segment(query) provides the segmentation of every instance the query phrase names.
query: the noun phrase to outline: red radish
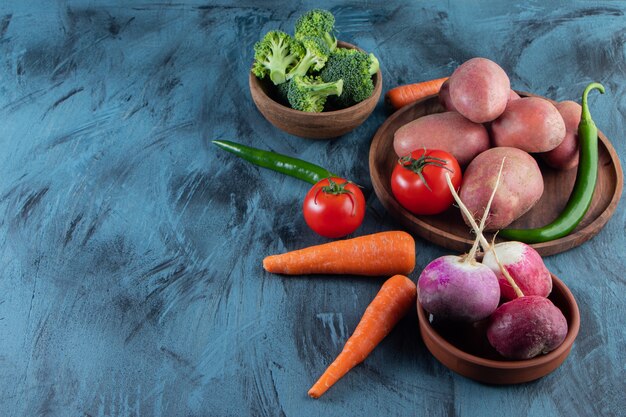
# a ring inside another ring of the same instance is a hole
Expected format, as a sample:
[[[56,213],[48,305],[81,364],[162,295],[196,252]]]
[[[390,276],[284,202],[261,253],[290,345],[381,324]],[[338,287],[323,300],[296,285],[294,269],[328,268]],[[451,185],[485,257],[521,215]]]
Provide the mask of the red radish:
[[[460,321],[473,322],[481,320],[492,314],[497,307],[500,299],[500,288],[495,274],[490,268],[483,264],[476,262],[475,257],[478,246],[478,238],[483,233],[479,233],[469,254],[462,256],[447,255],[436,259],[427,265],[422,272],[418,280],[418,299],[424,309],[438,318]],[[485,212],[485,216],[482,222],[483,226],[502,173],[502,168],[498,175],[495,186]],[[453,194],[457,194],[447,172],[446,178]]]
[[[532,358],[542,353],[547,353],[557,348],[565,339],[568,329],[567,321],[561,311],[549,299],[539,296],[524,296],[502,304],[490,317],[487,332],[487,337],[491,345],[503,356],[510,359],[522,360]]]
[[[502,265],[512,277],[524,295],[528,296],[535,295],[543,297],[547,297],[550,293],[552,289],[552,281],[551,276],[541,257],[535,249],[525,243],[513,241],[507,241],[485,248],[485,253],[482,262],[495,272],[499,282],[502,297],[508,301],[517,297],[513,288],[501,270],[496,259],[496,255]]]

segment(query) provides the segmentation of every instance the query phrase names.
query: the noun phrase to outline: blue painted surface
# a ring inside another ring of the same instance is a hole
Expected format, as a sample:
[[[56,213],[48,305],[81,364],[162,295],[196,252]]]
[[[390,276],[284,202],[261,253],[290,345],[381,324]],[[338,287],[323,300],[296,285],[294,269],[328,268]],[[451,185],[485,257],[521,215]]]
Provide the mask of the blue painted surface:
[[[307,398],[306,391],[341,348],[383,280],[348,277],[279,277],[262,272],[263,256],[326,241],[309,231],[299,211],[308,184],[248,165],[210,146],[210,139],[230,139],[318,162],[364,185],[369,209],[358,235],[397,228],[372,191],[367,164],[369,141],[388,114],[381,102],[367,122],[352,133],[331,141],[305,141],[275,129],[257,112],[248,93],[247,72],[252,61],[252,44],[266,31],[277,27],[290,32],[297,14],[317,5],[335,13],[341,38],[378,55],[387,87],[446,75],[469,57],[484,56],[499,62],[510,75],[513,87],[558,99],[576,99],[590,80],[603,82],[609,92],[590,98],[596,123],[612,141],[623,162],[626,158],[624,139],[626,106],[626,3],[553,1],[411,2],[387,1],[382,5],[322,1],[285,5],[280,1],[230,3],[118,1],[13,2],[0,4],[0,416],[309,416],[420,415],[439,416],[624,416],[625,368],[625,212],[623,203],[598,237],[578,248],[546,259],[549,268],[566,282],[578,300],[582,318],[580,334],[569,357],[557,371],[535,382],[511,387],[487,387],[452,373],[435,360],[420,341],[415,314],[408,316],[367,360],[318,401]],[[417,239],[418,270],[445,250]]]

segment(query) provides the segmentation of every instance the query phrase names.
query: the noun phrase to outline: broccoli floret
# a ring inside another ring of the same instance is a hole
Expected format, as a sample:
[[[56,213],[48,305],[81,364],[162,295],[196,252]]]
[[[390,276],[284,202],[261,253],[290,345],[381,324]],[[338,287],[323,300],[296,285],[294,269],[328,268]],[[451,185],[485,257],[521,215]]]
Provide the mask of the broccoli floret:
[[[295,109],[307,112],[322,112],[328,96],[333,95],[341,96],[343,88],[343,80],[326,83],[322,81],[320,77],[300,76],[296,76],[289,82],[288,99],[290,106]]]
[[[299,61],[299,47],[295,39],[286,33],[281,31],[269,31],[262,40],[257,42],[254,46],[255,56],[255,61],[253,65],[252,72],[259,78],[264,78],[267,74],[275,85],[286,82],[286,73]]]
[[[295,44],[300,46],[294,46],[294,52],[301,58],[298,62],[287,74],[286,79],[288,80],[293,78],[296,76],[305,76],[310,70],[317,71],[321,70],[326,63],[331,53],[331,51],[323,40],[319,37],[305,37],[300,42],[296,41]]]
[[[291,80],[290,80],[283,83],[276,85],[276,98],[282,103],[286,105],[289,105],[288,96],[289,87],[291,83]]]
[[[372,54],[368,54],[359,50],[339,48],[331,54],[326,64],[320,73],[321,78],[325,82],[332,82],[342,79],[344,84],[343,93],[342,95],[333,100],[335,105],[342,108],[348,107],[364,100],[372,95],[374,88],[374,84],[371,76],[379,70],[379,63],[376,57]]]
[[[322,37],[332,52],[334,51],[337,45],[337,40],[333,33],[334,33],[335,18],[331,12],[323,9],[314,9],[305,13],[298,18],[295,25],[295,38],[299,40],[309,36]]]

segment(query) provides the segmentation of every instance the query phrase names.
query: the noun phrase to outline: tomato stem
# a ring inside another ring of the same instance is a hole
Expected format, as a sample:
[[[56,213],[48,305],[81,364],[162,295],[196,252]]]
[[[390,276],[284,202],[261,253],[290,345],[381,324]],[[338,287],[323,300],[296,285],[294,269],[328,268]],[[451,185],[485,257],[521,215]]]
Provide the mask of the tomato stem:
[[[424,184],[428,190],[432,192],[432,190],[425,179],[423,175],[423,170],[425,167],[430,165],[445,169],[452,173],[455,171],[446,166],[448,162],[444,159],[435,157],[427,155],[425,150],[423,155],[416,159],[411,156],[410,154],[399,158],[398,163],[405,168],[410,170],[419,176],[421,180]]]
[[[333,181],[331,177],[327,178],[328,184],[317,189],[314,198],[314,204],[317,205],[317,197],[320,192],[324,192],[326,194],[336,195],[347,194],[352,204],[352,212],[351,216],[356,216],[356,204],[353,193],[349,190],[345,189],[345,186],[352,182],[348,181],[340,184],[334,181]]]

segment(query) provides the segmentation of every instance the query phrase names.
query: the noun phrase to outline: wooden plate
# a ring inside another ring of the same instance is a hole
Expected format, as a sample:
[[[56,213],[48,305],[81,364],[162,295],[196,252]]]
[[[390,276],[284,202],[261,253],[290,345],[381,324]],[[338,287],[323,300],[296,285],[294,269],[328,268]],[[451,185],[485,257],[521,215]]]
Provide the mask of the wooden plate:
[[[404,209],[393,197],[390,182],[391,173],[398,160],[393,148],[394,133],[401,126],[415,119],[428,114],[443,112],[444,108],[439,104],[437,94],[407,106],[395,112],[383,123],[376,133],[370,146],[369,161],[370,174],[375,193],[388,212],[404,227],[410,232],[436,244],[458,252],[466,252],[471,246],[473,237],[468,226],[463,221],[458,208],[452,207],[441,214],[430,216],[416,216]],[[532,245],[542,256],[555,254],[568,250],[585,242],[597,234],[613,214],[621,196],[623,185],[622,169],[616,151],[603,133],[599,131],[599,170],[596,188],[590,209],[579,226],[569,235],[560,239]],[[513,228],[528,228],[539,227],[549,223],[562,211],[569,197],[576,178],[576,169],[565,171],[557,171],[538,161],[544,178],[544,192],[540,200],[530,211],[509,226]],[[541,97],[529,93],[517,92],[522,96],[530,96]]]

